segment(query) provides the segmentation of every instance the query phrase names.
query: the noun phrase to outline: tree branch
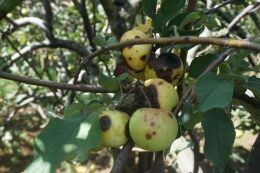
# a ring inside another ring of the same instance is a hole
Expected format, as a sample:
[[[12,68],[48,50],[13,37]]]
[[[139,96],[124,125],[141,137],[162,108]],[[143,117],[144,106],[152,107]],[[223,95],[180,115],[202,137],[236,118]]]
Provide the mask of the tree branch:
[[[253,144],[251,153],[246,163],[244,173],[255,173],[259,172],[260,168],[259,159],[260,161],[260,132],[259,132],[254,144]]]
[[[239,0],[227,0],[225,1],[224,1],[221,3],[217,5],[216,5],[213,7],[203,12],[203,14],[207,15],[208,14],[213,13],[218,9],[222,7],[237,1]]]
[[[95,52],[96,48],[96,46],[93,41],[93,34],[91,26],[90,20],[87,13],[85,2],[85,0],[81,0],[81,3],[80,3],[76,0],[72,0],[76,8],[79,12],[83,20],[84,26],[84,28],[87,34],[89,43],[92,48]]]
[[[248,5],[243,11],[236,16],[228,26],[226,32],[226,36],[229,34],[233,27],[234,26],[238,23],[241,19],[242,18],[249,13],[249,11],[253,9],[255,6],[256,5]]]
[[[50,39],[48,40],[53,40],[54,38],[53,31],[52,33],[53,29],[53,23],[52,25],[53,18],[53,14],[50,2],[50,0],[41,0],[44,8],[45,10],[45,14],[44,18],[45,22],[44,23],[48,29],[50,34],[45,36],[47,37],[46,38]]]
[[[77,85],[73,84],[61,83],[49,81],[34,79],[26,77],[15,75],[8,73],[0,71],[0,78],[1,78],[18,82],[27,84],[40,86],[52,88],[57,89],[69,90],[76,91],[90,92],[97,93],[108,93],[110,92],[101,87],[88,85]]]
[[[111,173],[121,173],[124,167],[124,164],[127,162],[127,158],[133,147],[134,147],[135,143],[130,139],[131,140],[128,140],[126,144],[125,143],[115,162],[110,172]]]

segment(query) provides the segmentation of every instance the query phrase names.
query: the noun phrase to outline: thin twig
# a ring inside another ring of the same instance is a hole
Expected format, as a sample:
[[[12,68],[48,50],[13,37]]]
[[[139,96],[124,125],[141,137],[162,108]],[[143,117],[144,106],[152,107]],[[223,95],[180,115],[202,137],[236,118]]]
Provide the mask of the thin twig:
[[[254,5],[248,5],[243,11],[236,16],[228,26],[226,31],[226,35],[228,35],[233,27],[234,26],[246,15],[248,14],[250,10],[251,10],[256,6]]]
[[[207,15],[208,14],[213,13],[218,9],[222,7],[237,1],[239,0],[226,0],[228,1],[223,1],[223,2],[217,5],[216,5],[213,7],[203,12],[203,14]]]

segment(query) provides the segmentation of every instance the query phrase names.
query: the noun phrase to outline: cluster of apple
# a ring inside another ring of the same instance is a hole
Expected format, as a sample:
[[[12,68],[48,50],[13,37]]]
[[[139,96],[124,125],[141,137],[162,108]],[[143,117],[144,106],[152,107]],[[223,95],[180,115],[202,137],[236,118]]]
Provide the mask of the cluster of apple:
[[[136,109],[131,116],[125,112],[117,110],[109,110],[103,111],[99,118],[99,122],[102,132],[101,146],[110,147],[118,147],[124,145],[130,137],[131,137],[137,146],[145,150],[152,151],[160,151],[169,147],[176,138],[178,133],[178,123],[176,118],[172,111],[179,101],[179,98],[175,87],[183,73],[183,64],[180,58],[176,55],[172,53],[162,53],[156,58],[149,58],[152,50],[152,44],[144,44],[140,45],[136,45],[125,47],[122,51],[123,60],[127,67],[137,79],[142,80],[143,82],[137,98],[135,101],[137,106]],[[138,30],[131,30],[122,35],[120,42],[131,39],[148,38],[150,35]]]

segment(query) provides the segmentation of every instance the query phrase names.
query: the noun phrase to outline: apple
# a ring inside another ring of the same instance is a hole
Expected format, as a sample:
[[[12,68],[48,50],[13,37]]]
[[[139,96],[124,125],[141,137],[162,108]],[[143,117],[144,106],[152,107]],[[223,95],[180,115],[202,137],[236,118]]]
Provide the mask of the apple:
[[[128,124],[129,122],[130,116],[126,113],[121,111],[115,110],[106,110],[101,112],[103,113],[99,115],[99,124],[101,128],[102,132],[101,142],[99,143],[103,146],[108,147],[117,147],[121,146],[125,144],[129,138]]]
[[[130,118],[129,127],[130,136],[137,146],[145,150],[152,151],[154,152],[163,150],[171,146],[171,145],[176,138],[178,133],[178,123],[176,118],[172,112],[166,110],[155,108],[141,108],[137,110],[136,110]]]
[[[152,44],[142,44],[140,45],[133,45],[125,47],[122,51],[122,56],[128,68],[133,71],[137,72],[142,71],[145,67],[148,60],[148,58],[151,52],[152,46]],[[149,38],[149,35],[147,35],[143,32],[138,30],[129,30],[123,34],[120,40],[120,42],[133,39],[145,38]]]
[[[154,58],[149,60],[147,63],[144,72],[146,81],[147,79],[156,78],[160,78],[164,79],[169,82],[176,86],[179,80],[183,74],[184,72],[184,67],[181,59],[176,54],[172,53],[161,53],[158,58]]]
[[[157,78],[152,78],[154,79],[149,79],[144,82],[143,85],[140,90],[137,99],[137,107],[140,108],[147,107],[164,109],[170,111],[172,111],[175,106],[179,103],[179,99],[178,94],[174,86],[168,82],[163,79]]]

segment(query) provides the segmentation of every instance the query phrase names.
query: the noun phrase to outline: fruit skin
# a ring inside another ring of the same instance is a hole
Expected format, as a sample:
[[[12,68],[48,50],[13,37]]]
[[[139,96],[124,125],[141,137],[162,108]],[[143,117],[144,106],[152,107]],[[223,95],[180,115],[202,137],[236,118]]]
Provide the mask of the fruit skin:
[[[106,110],[101,112],[103,113],[99,115],[99,123],[102,131],[102,135],[100,144],[103,146],[108,147],[117,147],[121,146],[126,143],[129,138],[128,124],[129,122],[130,117],[127,113],[115,110]]]
[[[122,51],[122,56],[128,68],[133,71],[138,72],[144,69],[148,60],[148,58],[151,52],[152,46],[152,44],[144,44],[140,45],[133,45],[125,47]],[[137,30],[129,30],[123,34],[120,40],[120,42],[133,39],[144,38],[148,38],[150,37],[141,31]]]
[[[160,151],[165,149],[169,147],[176,138],[178,133],[178,123],[176,117],[170,111],[154,108],[143,108],[136,110],[131,117],[129,124],[129,129],[130,135],[137,146],[143,149],[150,151]]]
[[[144,68],[145,79],[157,78],[161,78],[171,83],[175,86],[176,86],[179,80],[183,74],[184,72],[184,68],[182,60],[176,54],[172,53],[164,53],[164,52],[160,54],[158,58],[154,58],[149,60],[146,65],[145,70]]]
[[[152,78],[154,79],[149,79],[145,81],[143,85],[142,90],[139,91],[139,95],[137,101],[137,107],[140,108],[147,107],[158,108],[170,111],[172,111],[175,106],[179,103],[179,99],[178,94],[176,90],[173,85],[162,79],[158,78]],[[147,100],[147,98],[150,102],[150,106],[149,104]]]

